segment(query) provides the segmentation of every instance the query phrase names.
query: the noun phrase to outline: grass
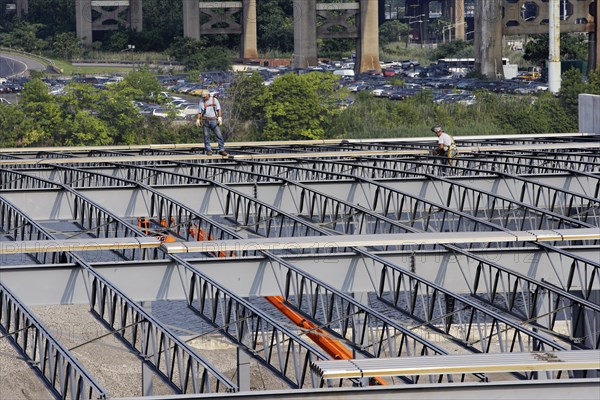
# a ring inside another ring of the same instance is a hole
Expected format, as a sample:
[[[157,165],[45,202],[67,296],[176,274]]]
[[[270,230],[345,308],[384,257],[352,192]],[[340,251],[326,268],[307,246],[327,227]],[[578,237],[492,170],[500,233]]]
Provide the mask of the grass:
[[[75,75],[79,74],[84,75],[90,75],[113,74],[126,74],[132,71],[132,67],[115,67],[102,65],[98,66],[93,65],[91,66],[73,66],[71,63],[63,61],[56,61],[56,67],[62,69],[62,74],[67,75]]]

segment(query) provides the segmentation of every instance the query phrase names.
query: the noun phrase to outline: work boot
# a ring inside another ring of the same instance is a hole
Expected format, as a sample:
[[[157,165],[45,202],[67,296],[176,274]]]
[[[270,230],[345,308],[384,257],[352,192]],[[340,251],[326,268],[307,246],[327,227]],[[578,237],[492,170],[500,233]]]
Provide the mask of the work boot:
[[[218,152],[219,155],[224,156],[228,156],[228,153],[224,150],[222,150]]]
[[[208,150],[204,153],[209,156],[212,155],[213,155],[213,151],[209,150]]]

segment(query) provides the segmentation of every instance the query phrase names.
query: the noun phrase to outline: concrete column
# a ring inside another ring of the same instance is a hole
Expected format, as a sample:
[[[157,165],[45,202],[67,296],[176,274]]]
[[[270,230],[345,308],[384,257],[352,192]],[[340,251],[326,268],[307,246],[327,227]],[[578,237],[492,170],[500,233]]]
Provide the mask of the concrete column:
[[[197,40],[200,39],[200,21],[199,0],[183,0],[183,29],[184,37],[189,37]]]
[[[549,0],[549,45],[548,68],[548,90],[553,93],[560,92],[561,82],[560,44],[560,0]]]
[[[130,19],[130,28],[135,31],[140,32],[143,30],[143,19],[142,4],[142,0],[129,0],[130,2],[129,6],[130,12],[129,11]]]
[[[372,70],[381,71],[381,67],[379,61],[378,23],[378,0],[360,0],[360,30],[359,45],[357,50],[358,72],[364,72],[368,70]]]
[[[24,15],[28,13],[28,0],[17,0],[16,3],[16,15],[17,17],[21,17]]]
[[[91,0],[79,0],[75,2],[76,8],[76,25],[77,37],[82,41],[85,46],[92,46],[92,17]]]
[[[243,26],[241,57],[243,59],[258,58],[257,43],[257,23],[256,4],[256,0],[243,0],[243,17],[242,28]]]
[[[465,31],[466,31],[465,27],[466,21],[465,23],[464,8],[464,0],[455,0],[454,13],[453,18],[453,22],[455,25],[455,40],[465,40]]]
[[[294,24],[294,53],[292,63],[293,68],[304,68],[317,65],[317,52],[316,13],[316,0],[294,0],[294,8],[293,12]]]
[[[475,69],[492,80],[502,79],[503,75],[502,60],[502,38],[503,34],[502,23],[502,0],[476,0],[475,7],[475,15],[479,16],[475,20],[475,30],[476,34],[474,39],[475,63]]]

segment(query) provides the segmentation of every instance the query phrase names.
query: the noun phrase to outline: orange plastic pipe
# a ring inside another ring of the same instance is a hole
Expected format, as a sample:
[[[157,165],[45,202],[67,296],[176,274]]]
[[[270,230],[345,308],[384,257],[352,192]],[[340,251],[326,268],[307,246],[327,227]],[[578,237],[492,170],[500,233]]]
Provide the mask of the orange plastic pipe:
[[[318,327],[312,322],[308,320],[284,304],[283,298],[280,296],[265,296],[266,299],[298,326],[307,330],[307,336],[332,357],[335,359],[352,359],[353,357],[351,352],[343,345],[338,341],[329,337],[328,333],[324,330]],[[387,385],[386,381],[379,377],[374,377],[373,380],[379,385]]]
[[[298,326],[307,330],[307,336],[334,359],[353,359],[351,351],[337,340],[330,337],[327,331],[317,327],[313,322],[306,319],[301,315],[284,304],[283,297],[279,296],[264,296],[272,304],[282,313]],[[207,238],[201,228],[190,227],[189,232],[197,241],[212,240],[212,236]],[[371,381],[379,385],[387,385],[386,381],[378,377],[374,377]],[[220,252],[219,257],[226,257],[225,252]]]

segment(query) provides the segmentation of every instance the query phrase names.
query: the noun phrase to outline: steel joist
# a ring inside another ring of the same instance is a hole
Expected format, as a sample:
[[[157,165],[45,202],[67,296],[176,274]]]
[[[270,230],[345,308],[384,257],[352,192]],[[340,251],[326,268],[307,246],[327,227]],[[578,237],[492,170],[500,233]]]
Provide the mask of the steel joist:
[[[98,274],[92,265],[116,261],[130,268],[139,261],[168,263],[179,275],[188,306],[224,336],[257,359],[291,388],[319,385],[309,375],[311,363],[330,358],[305,337],[306,332],[274,316],[266,301],[259,297],[242,298],[231,289],[237,285],[203,272],[212,268],[242,272],[238,265],[256,265],[255,285],[272,284],[288,305],[352,350],[356,357],[418,356],[422,354],[479,353],[511,353],[599,348],[600,261],[592,255],[599,241],[589,237],[564,241],[560,231],[599,228],[599,158],[590,136],[557,135],[546,138],[521,137],[463,139],[464,152],[449,165],[442,165],[426,151],[434,144],[431,139],[234,144],[230,145],[231,158],[217,159],[196,154],[195,145],[3,151],[0,192],[3,241],[93,239],[116,239],[169,236],[178,241],[271,239],[301,237],[333,238],[340,235],[376,235],[468,232],[509,234],[515,231],[550,232],[543,243],[522,240],[456,243],[423,242],[339,247],[212,251],[170,255],[160,249],[103,251],[104,257],[96,260],[78,251],[38,252],[9,261],[17,264],[32,260],[44,267],[60,262],[78,265],[91,291],[90,305],[111,330],[122,331],[124,340],[144,354],[179,391],[197,391],[215,381],[224,390],[236,390],[217,377],[180,380],[181,368],[190,364],[193,377],[213,373],[187,355],[188,348],[153,316],[130,301],[125,293]],[[339,259],[348,264],[342,277],[326,275],[327,263]],[[361,287],[371,287],[367,294],[345,290],[357,276],[366,277]],[[420,261],[419,257],[439,257],[437,276],[430,263]],[[538,374],[512,373],[511,379],[538,378]],[[143,217],[153,221],[152,229],[138,223]],[[555,378],[582,376],[571,371]],[[390,382],[421,382],[407,377]],[[43,200],[43,205],[28,201],[32,196]],[[446,379],[432,374],[430,383]],[[4,271],[10,274],[20,269],[16,265]],[[323,273],[313,274],[321,261]],[[444,286],[446,280],[452,280],[452,290]],[[168,347],[162,356],[151,358]],[[360,384],[357,380],[340,384]],[[531,259],[518,259],[520,253]]]

